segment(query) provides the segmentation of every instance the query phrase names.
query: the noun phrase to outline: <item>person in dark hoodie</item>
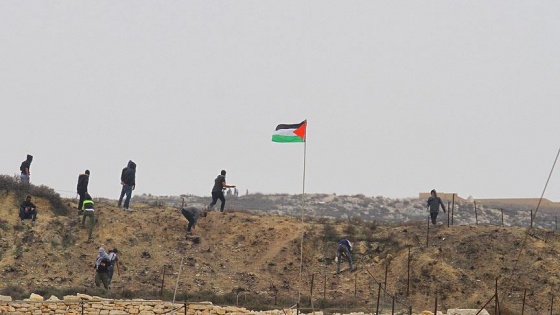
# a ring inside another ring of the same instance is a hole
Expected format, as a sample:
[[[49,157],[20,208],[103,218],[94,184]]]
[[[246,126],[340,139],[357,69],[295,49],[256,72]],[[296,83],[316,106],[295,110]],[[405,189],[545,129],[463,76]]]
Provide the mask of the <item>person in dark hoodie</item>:
[[[82,210],[83,203],[85,198],[88,191],[88,187],[90,171],[86,170],[84,174],[80,174],[78,178],[77,191],[77,192],[79,196],[78,209]]]
[[[130,201],[132,194],[132,192],[135,188],[135,182],[136,164],[130,160],[126,168],[122,170],[121,177],[121,182],[122,188],[121,193],[118,204],[118,207],[120,207],[122,202],[123,197],[126,195],[126,198],[124,202],[124,210],[130,210],[129,207]]]
[[[428,198],[427,205],[428,210],[429,208],[432,225],[436,225],[436,220],[439,213],[439,211],[440,205],[443,210],[444,214],[446,211],[445,206],[442,201],[440,197],[437,196],[437,192],[434,188],[431,192],[431,197]]]
[[[28,154],[27,157],[27,159],[21,163],[20,169],[21,175],[21,182],[25,183],[29,183],[30,181],[30,168],[32,160],[33,160],[33,156]]]
[[[26,219],[32,219],[32,223],[35,224],[37,216],[37,208],[31,201],[31,197],[29,194],[20,206],[19,213],[19,217],[21,222]]]

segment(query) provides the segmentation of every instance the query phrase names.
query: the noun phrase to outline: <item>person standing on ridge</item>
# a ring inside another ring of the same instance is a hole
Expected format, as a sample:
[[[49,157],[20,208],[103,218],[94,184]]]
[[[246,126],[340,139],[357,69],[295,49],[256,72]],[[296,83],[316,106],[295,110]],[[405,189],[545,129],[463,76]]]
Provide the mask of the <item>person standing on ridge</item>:
[[[33,159],[33,156],[28,154],[26,160],[21,163],[20,170],[21,174],[20,176],[21,182],[25,183],[29,183],[30,181],[30,169],[31,163]]]
[[[79,194],[78,210],[83,210],[82,208],[84,200],[86,196],[88,189],[89,178],[90,172],[89,170],[86,170],[84,174],[80,174],[78,178],[77,191],[78,196]]]
[[[124,210],[130,210],[129,207],[130,201],[132,194],[132,192],[135,188],[135,182],[136,164],[130,160],[126,168],[122,170],[121,177],[121,182],[122,188],[120,197],[118,203],[118,207],[120,207],[123,198],[126,194],[126,198],[124,202]]]
[[[439,210],[440,204],[442,208],[444,213],[446,213],[446,210],[444,205],[440,197],[437,196],[437,192],[434,188],[431,192],[431,196],[428,199],[427,203],[427,207],[429,210],[432,224],[434,225],[436,224],[436,220],[439,213]]]
[[[221,201],[221,206],[219,211],[224,212],[225,202],[225,198],[223,192],[224,189],[230,188],[234,188],[237,186],[233,185],[228,185],[227,186],[225,177],[226,175],[226,171],[222,170],[220,175],[217,176],[211,193],[212,195],[212,201],[209,206],[209,210],[212,210],[213,206],[216,204],[218,199]]]

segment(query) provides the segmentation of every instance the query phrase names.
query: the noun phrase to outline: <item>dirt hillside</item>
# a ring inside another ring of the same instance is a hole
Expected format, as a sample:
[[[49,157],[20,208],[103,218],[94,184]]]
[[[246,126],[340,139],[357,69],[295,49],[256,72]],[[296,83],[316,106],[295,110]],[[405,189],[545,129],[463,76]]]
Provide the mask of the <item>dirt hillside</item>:
[[[259,215],[243,211],[222,213],[212,212],[198,223],[195,239],[185,239],[186,221],[175,207],[134,204],[135,211],[129,212],[116,208],[114,201],[98,201],[95,207],[100,217],[94,231],[94,242],[87,243],[87,229],[80,228],[81,218],[75,213],[65,216],[55,216],[48,201],[40,198],[33,199],[40,209],[38,224],[19,224],[17,218],[17,201],[12,193],[1,193],[0,201],[0,294],[26,298],[32,292],[43,294],[58,294],[93,293],[108,297],[132,297],[157,298],[164,283],[164,298],[171,297],[178,277],[178,299],[214,299],[216,303],[237,303],[265,308],[273,305],[290,306],[298,300],[299,291],[306,306],[327,309],[334,306],[371,312],[377,299],[378,281],[383,282],[387,274],[387,292],[396,296],[398,310],[410,305],[414,310],[433,309],[436,295],[441,310],[453,307],[473,308],[480,307],[494,295],[495,278],[499,278],[501,305],[510,309],[510,315],[520,311],[524,290],[528,293],[525,314],[543,314],[550,306],[551,294],[555,294],[560,283],[560,247],[559,234],[542,230],[534,231],[526,238],[525,250],[516,262],[526,234],[525,228],[492,226],[439,226],[430,231],[429,246],[425,246],[427,231],[424,223],[382,225],[357,219],[338,221],[319,218],[306,219],[277,215]],[[92,266],[99,246],[120,249],[120,275],[114,277],[112,289],[108,292],[94,287]],[[334,258],[337,240],[346,237],[354,242],[353,257],[359,269],[355,272],[346,271],[337,276]],[[390,309],[390,295],[384,294],[382,300]],[[410,280],[407,293],[408,266],[410,266]],[[309,303],[312,289],[313,303]],[[300,258],[304,265],[300,271]],[[299,251],[303,244],[303,256]]]

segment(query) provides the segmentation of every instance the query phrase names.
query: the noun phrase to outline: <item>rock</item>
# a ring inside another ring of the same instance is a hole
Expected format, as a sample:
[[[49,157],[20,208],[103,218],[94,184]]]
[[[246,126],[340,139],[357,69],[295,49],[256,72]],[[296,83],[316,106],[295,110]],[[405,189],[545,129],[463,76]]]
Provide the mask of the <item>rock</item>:
[[[5,302],[7,302],[12,301],[12,297],[10,296],[8,296],[0,295],[0,301]]]
[[[48,299],[48,301],[59,301],[59,298],[53,295],[51,295]]]
[[[77,296],[79,299],[84,300],[92,300],[93,298],[92,296],[84,294],[78,293]]]
[[[447,311],[447,315],[475,315],[480,310],[476,309],[448,309]],[[489,315],[489,313],[484,309],[478,314],[481,315]]]
[[[29,298],[30,301],[44,301],[44,298],[40,295],[33,293],[32,293]]]

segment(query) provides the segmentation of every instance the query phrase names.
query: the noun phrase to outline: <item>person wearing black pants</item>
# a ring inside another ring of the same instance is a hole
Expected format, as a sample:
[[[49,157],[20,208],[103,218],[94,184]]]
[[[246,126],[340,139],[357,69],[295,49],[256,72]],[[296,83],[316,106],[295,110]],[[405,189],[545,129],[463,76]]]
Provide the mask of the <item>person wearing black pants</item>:
[[[439,211],[440,205],[443,210],[444,214],[446,211],[445,207],[440,197],[437,196],[437,192],[434,188],[431,192],[431,198],[430,196],[427,202],[427,208],[428,208],[430,212],[430,216],[432,224],[434,225],[436,224],[436,220],[439,213]]]
[[[84,174],[80,174],[78,178],[77,191],[78,196],[79,194],[78,210],[82,211],[83,203],[87,194],[88,188],[89,179],[90,171],[86,170]]]
[[[188,221],[189,222],[187,227],[186,234],[188,236],[193,234],[196,225],[200,217],[206,217],[207,215],[206,211],[202,211],[198,208],[194,207],[186,207],[188,208],[183,208],[181,209],[181,213]]]
[[[209,210],[211,210],[215,204],[216,204],[218,199],[221,201],[220,211],[224,213],[225,202],[225,198],[223,192],[224,189],[229,188],[234,188],[237,186],[233,185],[227,185],[226,182],[225,176],[227,171],[223,170],[222,170],[220,175],[217,176],[211,193],[212,195],[212,201],[209,206]]]

